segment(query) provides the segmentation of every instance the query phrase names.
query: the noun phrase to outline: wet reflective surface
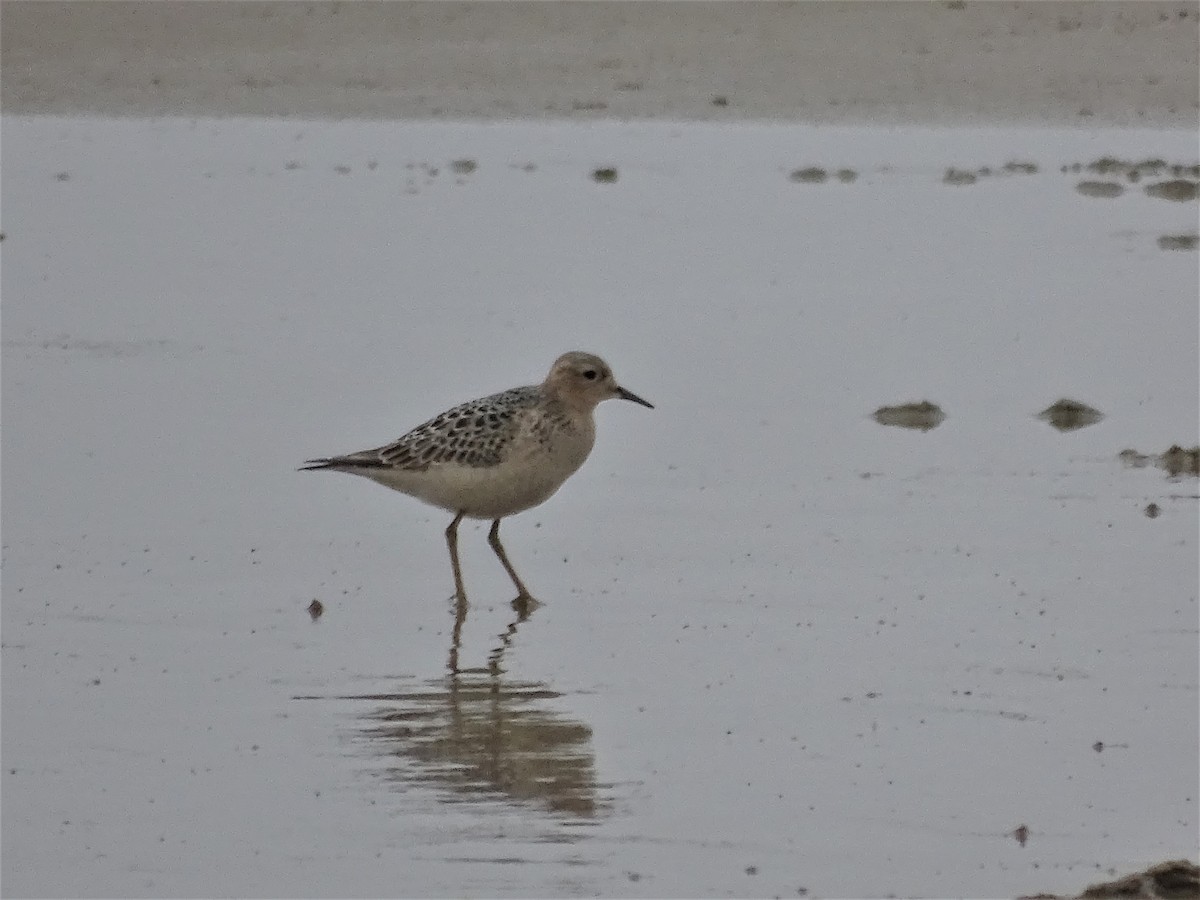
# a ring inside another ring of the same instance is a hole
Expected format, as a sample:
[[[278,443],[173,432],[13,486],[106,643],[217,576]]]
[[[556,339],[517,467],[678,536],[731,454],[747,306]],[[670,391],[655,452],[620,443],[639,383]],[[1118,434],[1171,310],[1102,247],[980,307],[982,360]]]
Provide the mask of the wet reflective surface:
[[[1009,896],[1082,887],[1194,852],[1197,815],[1197,586],[1198,280],[1194,251],[1161,251],[1158,236],[1195,231],[1195,203],[1167,202],[1129,184],[1193,178],[1194,135],[1143,131],[812,129],[754,126],[481,126],[196,121],[114,122],[4,118],[2,880],[13,896]],[[542,377],[547,359],[576,346],[598,351],[657,408],[604,404],[592,458],[546,505],[504,521],[504,546],[541,606],[513,609],[513,586],[487,542],[487,523],[463,523],[458,540],[470,606],[454,605],[442,513],[362,481],[304,477],[294,467],[328,448],[379,445],[459,400]],[[923,398],[948,414],[934,429],[881,427],[870,411]],[[1059,396],[1104,412],[1103,421],[1063,432],[1034,417]],[[1110,201],[1080,196],[1074,183],[1092,177],[1127,185]],[[948,168],[976,178],[947,186]]]
[[[446,676],[423,681],[404,679],[391,692],[332,696],[299,696],[297,700],[332,700],[355,706],[358,730],[354,745],[370,760],[372,773],[387,788],[403,792],[416,787],[434,790],[443,803],[496,801],[515,804],[522,809],[542,810],[556,816],[588,820],[604,811],[597,784],[590,727],[559,712],[551,702],[564,698],[545,683],[511,679],[504,671],[504,654],[520,626],[533,611],[521,607],[489,656],[487,668],[459,669],[458,662],[462,631],[470,606],[456,603],[453,636]]]

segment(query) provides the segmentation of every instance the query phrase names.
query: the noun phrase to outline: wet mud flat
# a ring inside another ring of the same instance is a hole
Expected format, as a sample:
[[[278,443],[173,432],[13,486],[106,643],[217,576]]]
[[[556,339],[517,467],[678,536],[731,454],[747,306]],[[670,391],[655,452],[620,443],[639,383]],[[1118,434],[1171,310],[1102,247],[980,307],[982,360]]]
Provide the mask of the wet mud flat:
[[[1196,162],[1192,133],[990,129],[953,131],[654,125],[470,125],[5,118],[4,339],[3,878],[13,895],[365,895],[482,896],[1061,896],[1195,852],[1198,750],[1195,433],[1198,279],[1193,254],[1159,250],[1157,236],[1194,231],[1195,203],[1147,195],[1145,183],[1196,179],[1164,170],[1103,201],[1077,192],[1076,160]],[[460,545],[471,607],[457,615],[440,513],[369,485],[296,475],[299,462],[331,447],[379,444],[464,397],[539,379],[546,359],[574,347],[600,352],[657,405],[646,417],[602,408],[592,458],[551,502],[505,522],[505,545],[542,605],[522,612],[481,528],[463,526]],[[871,413],[886,410],[920,427],[884,427]],[[947,168],[975,174],[973,184],[945,184]]]

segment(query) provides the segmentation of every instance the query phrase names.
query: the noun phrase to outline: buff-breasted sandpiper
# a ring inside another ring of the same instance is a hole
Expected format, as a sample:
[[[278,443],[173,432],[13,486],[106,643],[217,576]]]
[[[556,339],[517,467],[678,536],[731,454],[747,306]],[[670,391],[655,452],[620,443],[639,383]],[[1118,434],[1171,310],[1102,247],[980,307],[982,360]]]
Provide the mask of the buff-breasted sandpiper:
[[[456,406],[385,446],[340,456],[306,461],[304,470],[326,469],[360,475],[455,514],[445,533],[459,602],[466,598],[457,549],[457,528],[463,517],[492,520],[488,541],[517,589],[519,603],[534,600],[509,561],[499,537],[500,520],[547,501],[583,463],[593,447],[595,435],[594,408],[602,401],[618,397],[653,409],[651,404],[619,385],[605,361],[590,353],[570,352],[558,357],[542,384],[519,387]]]

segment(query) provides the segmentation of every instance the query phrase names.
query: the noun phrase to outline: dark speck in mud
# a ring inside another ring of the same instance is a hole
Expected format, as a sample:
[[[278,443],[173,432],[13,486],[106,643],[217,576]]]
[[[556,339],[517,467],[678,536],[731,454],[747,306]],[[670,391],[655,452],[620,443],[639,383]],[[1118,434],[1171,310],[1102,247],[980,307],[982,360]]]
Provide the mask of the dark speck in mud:
[[[343,175],[347,175],[351,173],[351,167],[344,165],[338,165],[334,167],[334,171],[338,174]]]
[[[1037,163],[1021,161],[1010,161],[1004,165],[1004,171],[1010,174],[1026,174],[1031,175],[1038,173],[1038,168]]]
[[[1076,185],[1076,191],[1085,196],[1096,198],[1114,198],[1120,196],[1125,190],[1124,186],[1116,182],[1082,181]]]
[[[60,182],[65,182],[70,180],[70,173],[65,171],[61,171],[55,174],[55,179]]]
[[[1182,234],[1180,235],[1162,235],[1157,240],[1158,247],[1163,250],[1179,250],[1183,251],[1196,250],[1200,245],[1200,235],[1196,234]]]
[[[1152,502],[1145,507],[1144,512],[1145,516],[1152,519],[1158,517],[1161,513],[1161,509],[1157,503]],[[1102,750],[1102,744],[1100,746]]]
[[[1104,417],[1103,413],[1087,405],[1077,401],[1066,399],[1061,399],[1036,415],[1038,418],[1049,423],[1055,428],[1062,432],[1077,430],[1100,422]]]
[[[591,176],[594,181],[598,183],[615,183],[618,178],[618,172],[616,168],[612,167],[606,167],[604,168],[598,168],[593,171]]]
[[[1029,829],[1026,825],[1022,824],[1012,831],[1011,836],[1018,842],[1021,847],[1025,846],[1029,837]]]
[[[729,105],[729,101],[727,97],[720,95],[712,97],[710,102],[712,106],[719,107],[726,107]]]
[[[789,176],[790,180],[797,183],[823,183],[828,179],[828,174],[825,169],[818,167],[807,167],[791,171]]]
[[[615,84],[615,90],[623,92],[628,92],[639,91],[643,89],[643,83],[639,81],[625,81]]]
[[[320,618],[324,610],[324,606],[319,600],[314,598],[307,608],[307,611],[314,622]]]
[[[450,166],[452,171],[456,174],[463,175],[468,175],[474,173],[477,168],[477,164],[475,160],[471,159],[459,159],[451,162]]]
[[[1178,202],[1185,202],[1197,199],[1198,193],[1198,182],[1182,179],[1148,184],[1144,189],[1146,194],[1150,197]]]
[[[972,184],[976,183],[978,176],[974,172],[953,168],[946,169],[942,180],[944,184],[959,186]]]
[[[858,178],[858,174],[854,169],[844,168],[838,170],[836,174],[839,181],[843,183],[852,183]]]
[[[572,111],[602,111],[608,108],[607,102],[599,101],[572,101]]]
[[[874,412],[873,418],[882,425],[900,427],[917,430],[928,431],[940,425],[946,417],[944,411],[938,406],[928,401],[881,407]]]

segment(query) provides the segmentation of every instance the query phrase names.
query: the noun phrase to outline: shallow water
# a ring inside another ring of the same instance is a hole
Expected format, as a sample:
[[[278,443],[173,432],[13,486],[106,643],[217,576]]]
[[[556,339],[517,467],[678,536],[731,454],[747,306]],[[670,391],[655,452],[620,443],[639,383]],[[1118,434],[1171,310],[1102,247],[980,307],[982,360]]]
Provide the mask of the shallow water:
[[[1002,895],[1079,889],[1109,872],[1194,853],[1197,818],[1197,481],[1121,464],[1118,452],[1196,444],[1197,280],[1195,253],[1160,250],[1158,237],[1195,231],[1195,206],[1129,190],[1109,200],[1080,195],[1073,166],[1107,158],[1196,163],[1191,133],[1129,131],[812,129],[756,126],[496,126],[4,119],[3,879],[10,895]],[[504,524],[508,554],[543,605],[523,619],[479,525],[461,529],[470,611],[456,622],[442,514],[362,480],[294,472],[304,458],[383,443],[455,402],[540,378],[555,356],[573,347],[602,353],[625,385],[657,406],[603,405],[595,454],[552,501]],[[946,414],[931,431],[881,427],[874,410],[927,399]],[[1102,422],[1060,433],[1035,416],[1064,396],[1104,412]],[[790,173],[813,167],[858,177],[794,181]],[[975,183],[943,183],[948,169],[974,173]]]

